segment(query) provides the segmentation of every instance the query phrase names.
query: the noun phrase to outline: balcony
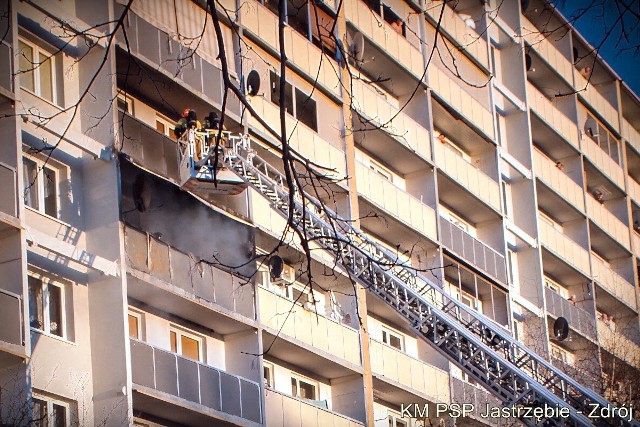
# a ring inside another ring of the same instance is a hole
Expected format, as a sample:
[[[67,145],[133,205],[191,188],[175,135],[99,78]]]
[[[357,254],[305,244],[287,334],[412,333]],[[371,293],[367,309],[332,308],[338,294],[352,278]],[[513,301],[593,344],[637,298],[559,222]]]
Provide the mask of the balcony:
[[[311,347],[344,360],[354,365],[361,365],[359,336],[357,331],[314,312],[306,309],[290,300],[279,296],[258,286],[259,310],[261,322],[274,331],[293,338]]]
[[[554,254],[586,276],[590,276],[589,252],[561,232],[555,229],[544,220],[538,221],[540,239],[544,246]]]
[[[359,194],[375,205],[379,207],[386,213],[403,222],[434,241],[437,241],[436,218],[436,213],[432,208],[424,204],[418,199],[408,193],[397,187],[391,182],[372,171],[360,162],[356,162],[356,167],[357,189]]]
[[[576,70],[574,73],[575,79],[575,87],[578,94],[581,98],[615,130],[618,131],[619,129],[618,113],[616,109],[604,96],[600,94],[596,87],[593,83],[589,82]]]
[[[624,188],[624,176],[625,174],[621,166],[616,163],[608,154],[599,147],[597,143],[587,136],[582,137],[582,149],[585,154],[594,165],[614,183],[620,188]]]
[[[573,65],[569,59],[564,55],[549,40],[548,35],[541,31],[523,15],[521,15],[522,31],[522,35],[524,39],[544,60],[552,70],[554,70],[571,86],[573,82]]]
[[[340,71],[336,63],[329,59],[329,55],[323,57],[322,51],[290,26],[284,28],[285,50],[288,55],[288,61],[305,74],[313,81],[317,81],[327,91],[335,95],[339,92],[339,79]],[[254,35],[261,43],[265,44],[275,53],[279,52],[278,17],[268,9],[257,1],[248,0],[243,2],[240,8],[242,17],[242,23],[248,32]]]
[[[439,167],[456,182],[496,211],[501,212],[500,191],[498,183],[479,169],[475,167],[464,159],[457,153],[446,145],[438,141],[434,144],[435,152],[435,158],[437,166]]]
[[[640,205],[640,184],[633,179],[633,178],[629,176],[627,180],[627,190],[628,194],[633,200],[636,204]]]
[[[441,215],[440,220],[441,242],[452,252],[463,258],[471,265],[499,281],[503,283],[507,283],[506,274],[506,266],[504,256],[471,235],[456,225],[451,222]]]
[[[578,129],[575,123],[565,115],[545,96],[531,83],[527,81],[527,97],[529,105],[532,111],[543,121],[565,140],[578,149]]]
[[[374,19],[372,10],[361,0],[345,0],[344,5],[345,17],[349,21],[367,38],[375,44],[378,49],[401,65],[417,79],[420,79],[424,71],[423,57],[420,49],[416,48],[405,38],[395,30],[386,22],[380,19]],[[365,53],[367,49],[365,46]]]
[[[157,308],[161,309],[202,324],[202,319],[207,319],[207,325],[224,334],[249,329],[248,325],[255,317],[253,287],[243,286],[244,280],[229,273],[212,266],[199,264],[190,256],[145,233],[124,225],[126,258],[129,277],[128,295]]]
[[[222,420],[224,425],[256,425],[262,423],[261,398],[260,386],[256,383],[136,340],[131,339],[131,365],[134,394],[133,399],[135,409],[173,421],[192,426],[211,424],[215,420]],[[168,401],[175,406],[173,410],[168,409]]]
[[[600,228],[608,234],[617,242],[625,248],[630,251],[629,231],[629,227],[621,221],[614,215],[602,204],[590,196],[586,196],[586,202],[587,212],[590,219]]]
[[[596,320],[594,315],[575,305],[548,287],[545,287],[545,295],[547,307],[547,312],[556,318],[563,317],[568,320],[570,327],[593,341],[596,341]]]
[[[363,426],[363,423],[312,404],[306,401],[286,395],[274,390],[267,390],[265,397],[265,407],[266,419],[270,427],[277,427],[298,426],[302,425],[310,427],[350,427]]]
[[[493,116],[490,110],[486,108],[469,94],[460,86],[459,81],[456,77],[449,75],[449,71],[444,71],[435,65],[428,67],[428,84],[437,95],[444,100],[448,107],[454,109],[487,138],[493,140],[494,138]]]
[[[490,69],[487,56],[487,42],[483,37],[470,28],[458,14],[451,8],[445,6],[445,10],[440,23],[441,30],[454,40],[455,44],[463,51],[467,53],[486,70]],[[425,13],[434,24],[438,23],[440,17],[441,7],[432,5],[425,8]]]
[[[598,338],[601,345],[614,356],[636,367],[640,367],[640,344],[637,339],[633,340],[619,332],[617,332],[610,326],[601,320],[597,320],[597,324]]]
[[[636,151],[640,152],[640,132],[633,127],[625,118],[622,118],[621,125],[621,131],[622,137],[628,141],[636,150]]]
[[[1,162],[0,163],[0,180],[3,184],[0,190],[0,222],[11,224],[16,227],[19,227],[18,212],[18,203],[17,176],[16,168]],[[4,225],[0,225],[0,229],[1,231]]]
[[[584,213],[585,208],[584,203],[584,193],[581,186],[577,184],[567,175],[558,169],[555,164],[538,150],[534,150],[533,154],[536,176],[570,203],[577,209]]]
[[[418,359],[412,357],[392,347],[370,338],[371,370],[382,379],[389,380],[401,387],[415,390],[419,395],[427,398],[434,403],[451,402],[449,383],[449,374]]]
[[[502,424],[499,418],[485,417],[481,418],[481,414],[485,414],[485,409],[489,404],[489,407],[496,407],[500,406],[500,401],[484,389],[473,385],[454,377],[451,377],[452,387],[452,401],[461,403],[473,405],[473,413],[471,417],[482,422],[483,425],[493,425],[497,426]]]
[[[0,362],[4,361],[5,355],[3,351],[16,355],[24,355],[25,350],[24,345],[23,314],[22,316],[22,298],[18,295],[0,288],[0,307],[3,307],[0,311]]]
[[[425,159],[431,159],[431,154],[429,132],[425,128],[395,106],[389,103],[384,95],[377,92],[375,88],[361,80],[355,79],[352,82],[353,94],[353,104],[356,111],[366,120],[370,120],[374,126],[378,127],[389,134],[392,138],[420,156]]]
[[[636,302],[635,288],[633,284],[610,268],[596,256],[592,256],[592,260],[593,276],[594,280],[608,292],[615,296],[618,300],[629,306],[635,311],[637,307]]]
[[[286,117],[286,127],[290,146],[303,156],[320,165],[335,169],[335,171],[330,174],[339,179],[346,177],[346,162],[344,153],[339,149],[332,145],[311,129],[299,122],[293,117],[287,114]],[[262,97],[252,97],[251,103],[257,114],[274,129],[280,131],[280,111],[278,106],[267,100]],[[252,116],[249,121],[251,128],[262,130],[266,135],[266,130]]]

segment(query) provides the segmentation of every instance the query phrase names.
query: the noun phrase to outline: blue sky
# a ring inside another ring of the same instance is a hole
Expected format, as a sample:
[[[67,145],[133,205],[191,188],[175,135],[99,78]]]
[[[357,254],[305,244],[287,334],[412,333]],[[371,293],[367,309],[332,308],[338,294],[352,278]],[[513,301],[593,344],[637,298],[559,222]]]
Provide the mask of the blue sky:
[[[620,15],[615,7],[615,1],[611,0],[558,0],[556,6],[574,25],[587,41],[596,46],[600,44],[605,37],[605,34],[610,34],[599,53],[636,94],[640,96],[640,52],[630,49],[640,43],[640,21],[629,12],[623,15],[624,25],[628,32],[628,40],[620,39],[622,24],[613,24]],[[592,4],[599,5],[590,8],[586,14],[573,22],[573,18],[580,9],[583,9]],[[627,4],[632,5],[634,11],[638,12],[639,6],[638,0],[622,0]]]

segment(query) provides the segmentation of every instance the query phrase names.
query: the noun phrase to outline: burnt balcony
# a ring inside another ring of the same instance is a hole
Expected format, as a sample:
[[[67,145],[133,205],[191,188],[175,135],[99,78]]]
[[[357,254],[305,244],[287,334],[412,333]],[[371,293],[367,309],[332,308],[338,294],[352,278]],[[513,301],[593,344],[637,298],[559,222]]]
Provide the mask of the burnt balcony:
[[[130,339],[133,391],[133,404],[135,409],[185,425],[193,426],[204,425],[239,425],[256,426],[262,424],[261,393],[260,387],[257,383],[136,340]]]

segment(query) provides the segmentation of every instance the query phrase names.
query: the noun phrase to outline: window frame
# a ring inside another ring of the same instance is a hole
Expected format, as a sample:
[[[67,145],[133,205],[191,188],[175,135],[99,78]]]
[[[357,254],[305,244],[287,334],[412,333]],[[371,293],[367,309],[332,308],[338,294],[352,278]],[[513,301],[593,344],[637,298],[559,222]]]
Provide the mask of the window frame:
[[[38,423],[34,423],[34,425],[54,425],[53,414],[53,406],[56,405],[65,408],[65,427],[71,426],[71,405],[67,402],[57,399],[53,398],[34,392],[32,396],[32,402],[31,400],[32,410],[36,400],[46,403],[47,412],[46,423],[42,422]]]
[[[399,331],[390,327],[386,325],[381,325],[381,342],[401,352],[406,352],[405,335]],[[397,347],[391,344],[389,338],[385,338],[385,334],[388,337],[394,336],[399,339],[400,344],[400,348]]]
[[[143,315],[143,313],[129,309],[127,313],[129,320],[129,316],[135,318],[137,322],[137,328],[136,332],[138,337],[132,337],[130,327],[129,330],[129,337],[140,341],[144,341]]]
[[[19,69],[19,82],[20,89],[28,92],[39,98],[44,100],[58,107],[62,107],[56,90],[58,77],[57,74],[57,54],[53,54],[52,51],[39,45],[39,44],[22,35],[19,35],[18,42],[19,55],[26,57],[19,44],[23,43],[32,49],[33,55],[32,59],[26,58],[31,64],[31,70],[26,72]],[[52,99],[48,99],[41,94],[41,75],[42,64],[48,61],[51,63],[51,77]],[[20,80],[20,76],[29,74],[32,73],[34,85],[33,91],[23,86]],[[40,54],[44,54],[48,59],[43,62],[39,61]],[[36,36],[31,37],[36,39]],[[19,60],[18,67],[19,68]]]
[[[30,277],[40,282],[42,299],[43,328],[39,328],[31,325],[31,319],[29,319],[29,326],[31,330],[50,336],[64,340],[68,340],[66,312],[66,297],[65,293],[66,287],[62,284],[56,282],[44,276],[28,271],[28,281]],[[50,295],[49,286],[53,286],[59,288],[60,292],[60,305],[59,309],[60,315],[60,323],[59,327],[61,334],[59,335],[51,331],[50,306]],[[31,293],[28,284],[28,298],[29,307],[31,304]]]
[[[27,204],[26,199],[27,186],[32,182],[23,182],[23,200],[25,207],[33,210],[41,214],[56,220],[60,220],[60,209],[61,205],[60,200],[60,169],[54,166],[50,160],[46,162],[37,157],[35,157],[23,152],[22,155],[23,178],[24,176],[25,160],[35,163],[36,171],[36,178],[33,184],[36,186],[37,208]],[[45,195],[45,169],[53,173],[53,185],[56,192],[55,199],[55,215],[46,212]]]
[[[178,139],[174,132],[175,126],[175,122],[170,120],[169,118],[161,114],[162,113],[155,112],[155,118],[154,127],[156,131],[171,139]],[[165,132],[158,130],[158,123],[161,123],[165,128]]]
[[[266,361],[263,361],[263,383],[265,387],[270,389],[274,389],[274,364],[270,362]]]
[[[296,387],[298,393],[294,395],[293,392],[293,388],[291,391],[291,396],[299,399],[306,400],[319,400],[319,382],[311,379],[307,377],[295,373],[291,373],[290,378],[292,381],[295,380],[297,384]],[[310,399],[305,397],[300,396],[300,383],[301,381],[312,386],[314,389],[314,399]]]
[[[409,422],[404,419],[400,413],[400,412],[395,411],[387,408],[387,419],[389,423],[390,426],[394,427],[398,427],[398,423],[404,427],[409,427]]]
[[[116,103],[116,108],[121,111],[123,111],[131,116],[134,116],[134,98],[129,95],[125,92],[121,91],[118,91]],[[125,110],[121,109],[117,101],[121,101],[125,104],[126,108]]]
[[[182,357],[199,362],[200,363],[205,363],[205,351],[204,347],[206,343],[205,337],[195,332],[182,327],[177,325],[171,324],[169,328],[169,335],[170,351]],[[182,341],[180,338],[184,336],[197,342],[198,342],[198,359],[192,359],[191,357],[187,356],[182,353]],[[176,333],[176,350],[171,349],[171,333]]]
[[[387,168],[383,166],[378,162],[372,159],[369,159],[369,170],[373,171],[376,175],[382,178],[391,183],[393,183],[393,173]]]

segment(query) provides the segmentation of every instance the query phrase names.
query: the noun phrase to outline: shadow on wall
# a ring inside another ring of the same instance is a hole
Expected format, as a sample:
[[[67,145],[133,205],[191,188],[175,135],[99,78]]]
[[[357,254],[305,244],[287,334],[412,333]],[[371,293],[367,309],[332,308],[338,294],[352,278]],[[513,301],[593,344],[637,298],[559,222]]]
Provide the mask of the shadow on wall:
[[[121,184],[121,200],[120,207],[121,217],[124,222],[133,227],[149,233],[163,242],[181,251],[192,254],[199,259],[219,263],[221,268],[232,271],[243,276],[250,276],[256,271],[253,261],[255,236],[252,227],[245,225],[211,209],[188,193],[181,190],[173,184],[140,169],[120,156]]]

